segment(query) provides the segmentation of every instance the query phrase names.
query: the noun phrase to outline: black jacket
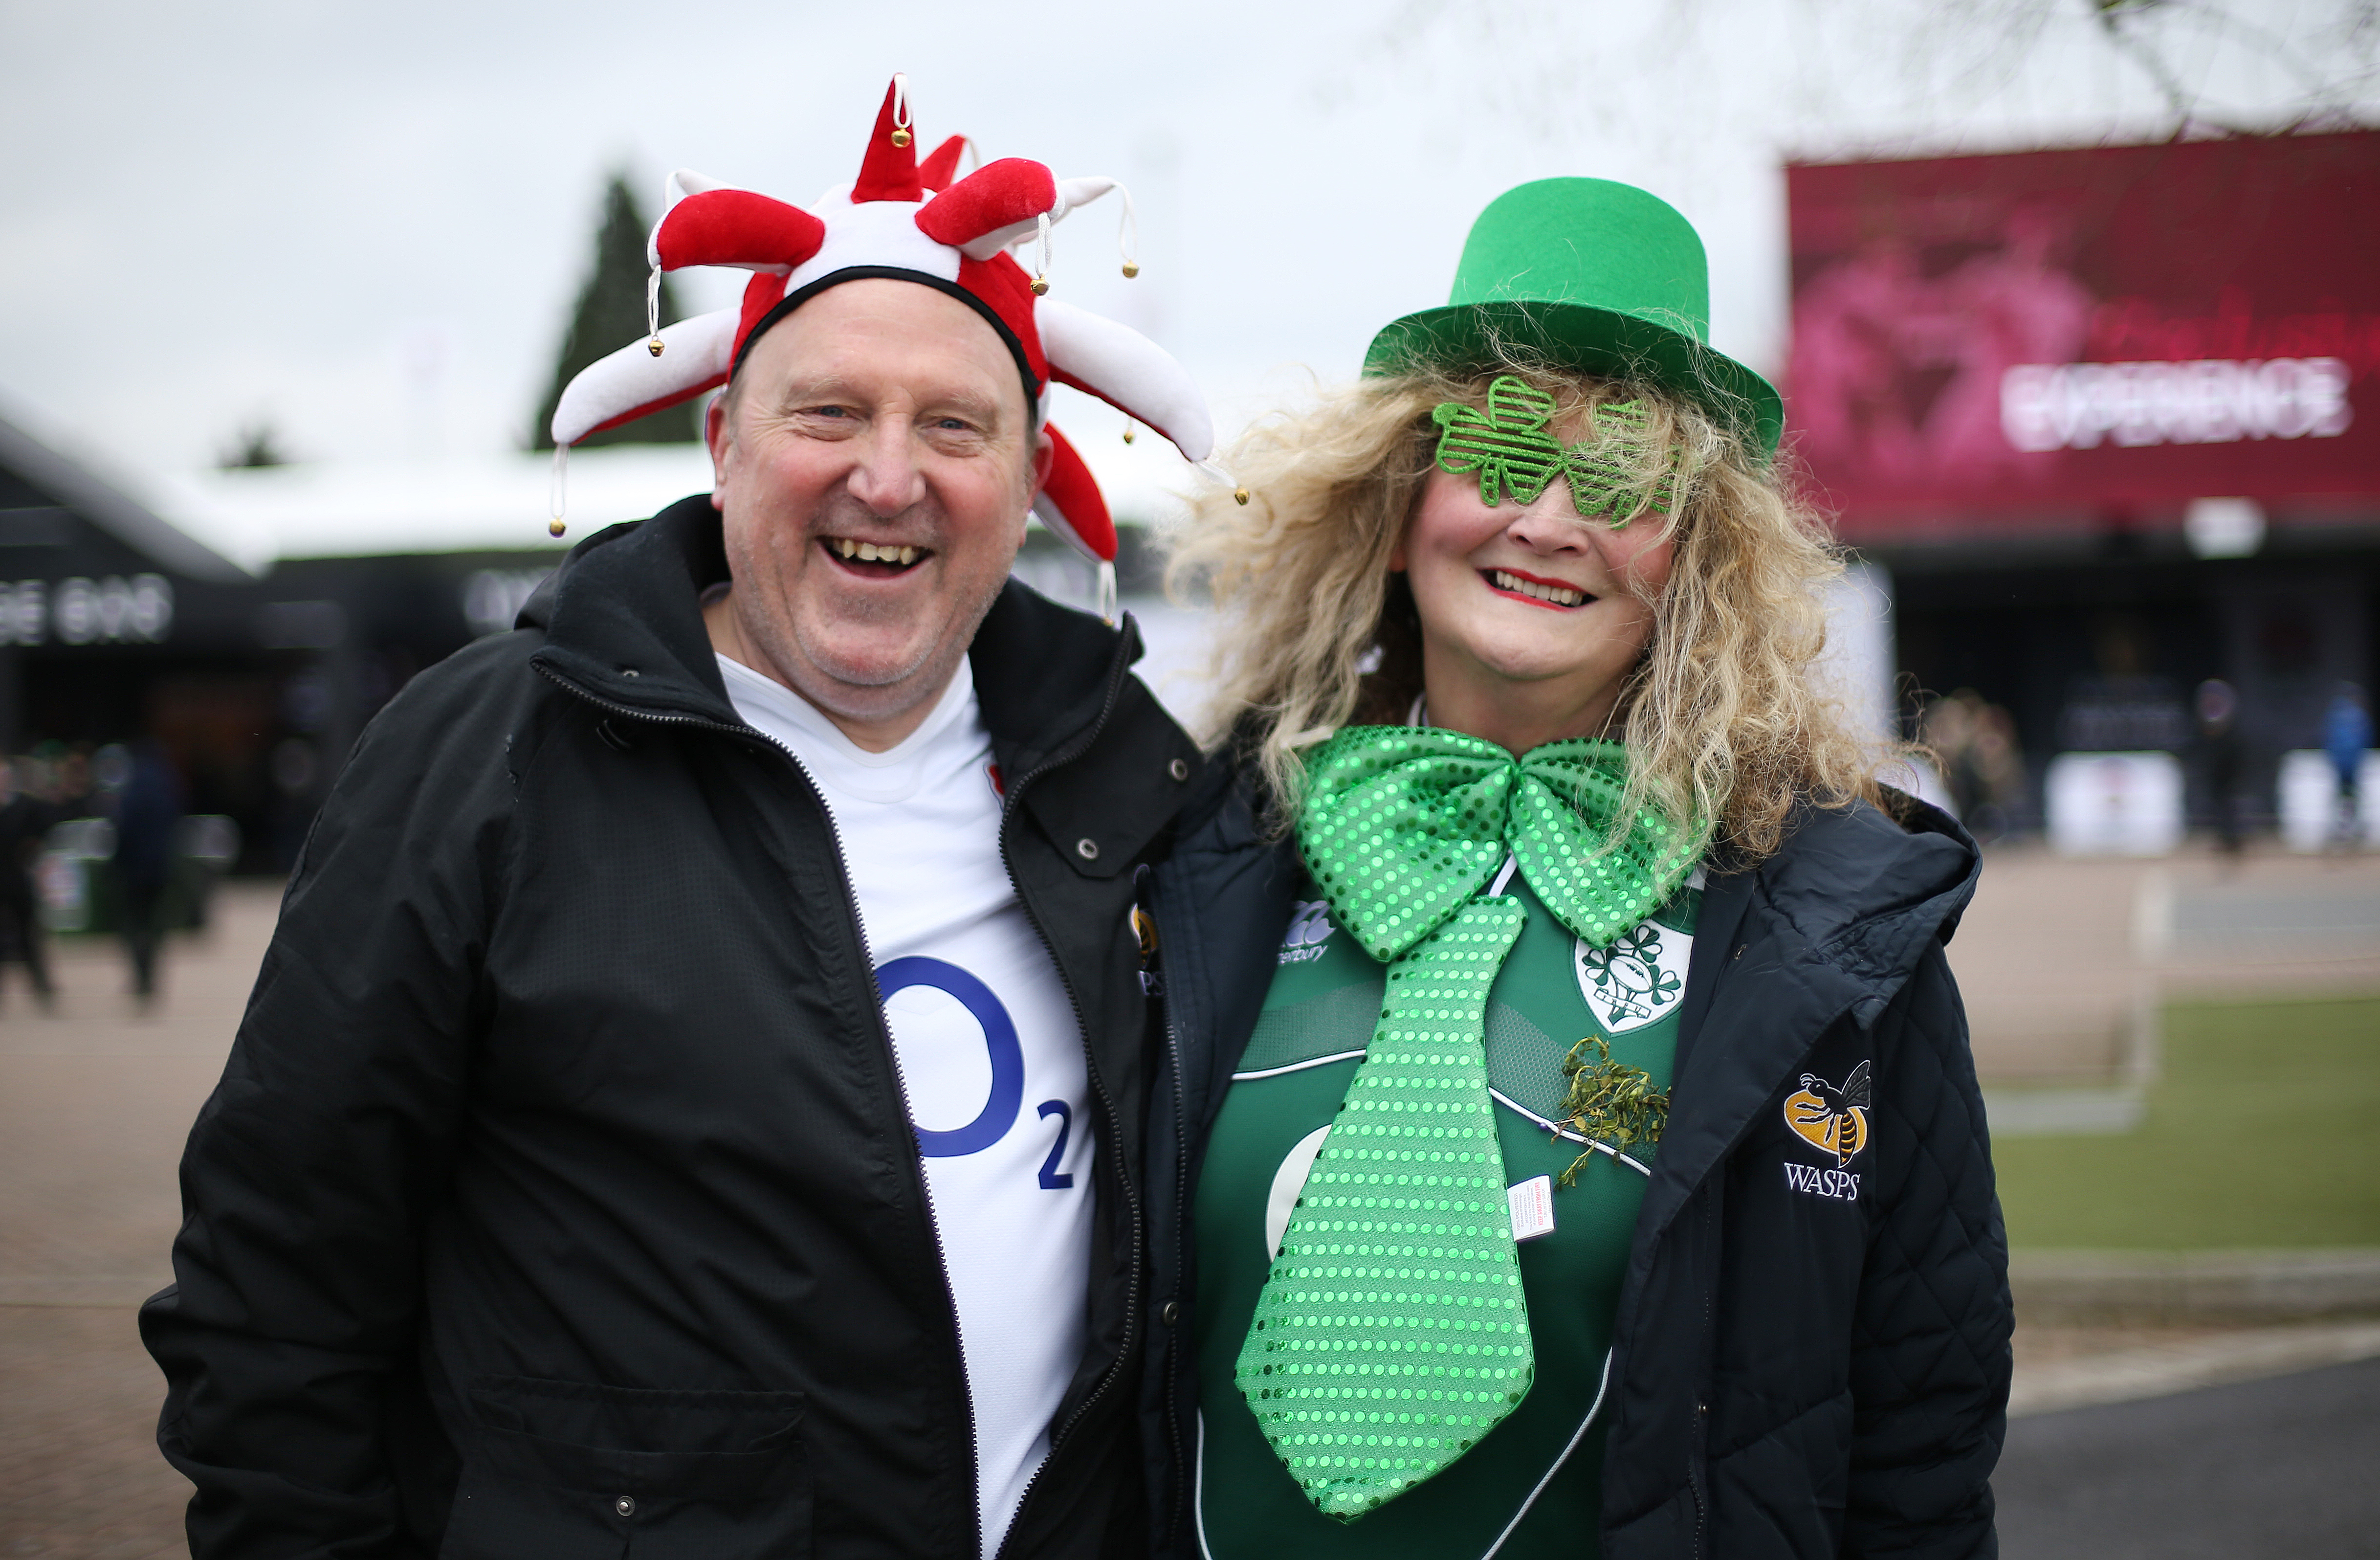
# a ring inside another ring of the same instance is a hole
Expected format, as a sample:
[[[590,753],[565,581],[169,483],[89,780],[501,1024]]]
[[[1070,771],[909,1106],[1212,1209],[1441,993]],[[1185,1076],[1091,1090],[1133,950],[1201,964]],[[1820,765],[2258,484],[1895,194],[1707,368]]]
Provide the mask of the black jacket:
[[[796,764],[735,716],[698,615],[698,591],[727,576],[716,516],[699,497],[581,543],[511,634],[479,642],[416,678],[368,728],[309,839],[224,1077],[189,1138],[174,1286],[143,1308],[142,1335],[170,1382],[160,1443],[198,1488],[188,1527],[199,1560],[223,1556],[892,1556],[979,1560],[970,1411],[954,1318],[879,1001],[829,813]],[[1175,1243],[1143,1198],[1144,1127],[1163,1059],[1131,918],[1140,868],[1163,855],[1199,762],[1196,748],[1127,670],[1137,640],[1010,585],[972,642],[977,693],[1007,786],[1001,850],[1081,1018],[1099,1117],[1088,1347],[1004,1553],[1065,1557],[1145,1554],[1149,1519],[1135,1401],[1153,1297],[1147,1251]]]
[[[1868,805],[1803,813],[1781,852],[1750,871],[1713,872],[1702,902],[1686,991],[1670,1120],[1641,1211],[1616,1322],[1604,1481],[1603,1554],[1610,1560],[1805,1560],[1840,1555],[1987,1556],[1996,1553],[1989,1478],[2004,1432],[2011,1321],[2004,1238],[1963,1014],[1943,952],[1976,882],[1980,855],[1960,826],[1929,806],[1896,800],[1900,822]],[[1263,843],[1249,801],[1219,776],[1156,878],[1164,925],[1166,1008],[1186,1085],[1183,1172],[1152,1190],[1152,1207],[1190,1194],[1203,1142],[1261,1005],[1299,874],[1293,846]],[[1865,1068],[1869,1137],[1847,1165],[1821,1159],[1786,1123],[1787,1100],[1806,1089],[1839,1108]],[[1151,1375],[1150,1413],[1185,1438],[1196,1379],[1185,1345]],[[1156,1254],[1160,1288],[1195,1295],[1187,1247]],[[1195,1557],[1183,1491],[1163,1498],[1174,1553]]]

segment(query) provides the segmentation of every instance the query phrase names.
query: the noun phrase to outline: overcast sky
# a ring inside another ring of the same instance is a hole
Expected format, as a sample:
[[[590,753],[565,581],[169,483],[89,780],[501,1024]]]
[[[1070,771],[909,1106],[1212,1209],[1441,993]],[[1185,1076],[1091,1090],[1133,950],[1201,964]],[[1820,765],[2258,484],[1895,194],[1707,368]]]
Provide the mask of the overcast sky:
[[[1140,201],[1143,277],[1118,276],[1112,198],[1061,227],[1052,275],[1061,297],[1125,318],[1165,342],[1208,384],[1227,424],[1311,373],[1351,376],[1373,331],[1397,314],[1442,301],[1466,227],[1487,200],[1524,179],[1582,173],[1644,184],[1691,217],[1713,253],[1715,345],[1773,373],[1785,347],[1784,158],[1990,149],[2162,136],[2174,121],[2146,72],[2106,40],[2084,0],[1967,0],[1954,6],[1851,0],[1423,0],[1406,4],[1209,0],[1193,6],[1061,0],[1011,6],[549,5],[448,0],[371,6],[289,0],[79,5],[0,0],[0,408],[138,472],[207,465],[245,422],[266,420],[294,456],[322,460],[496,451],[522,444],[585,266],[605,171],[622,165],[656,211],[662,175],[678,165],[803,202],[849,178],[891,72],[906,70],[926,144],[963,129],[984,150],[1125,178]],[[2303,95],[2291,59],[2336,60],[2340,0],[2233,5],[2265,29],[2206,24],[2213,0],[2160,27],[2159,46],[2187,91],[2249,119]],[[727,302],[743,274],[681,281],[695,309]]]

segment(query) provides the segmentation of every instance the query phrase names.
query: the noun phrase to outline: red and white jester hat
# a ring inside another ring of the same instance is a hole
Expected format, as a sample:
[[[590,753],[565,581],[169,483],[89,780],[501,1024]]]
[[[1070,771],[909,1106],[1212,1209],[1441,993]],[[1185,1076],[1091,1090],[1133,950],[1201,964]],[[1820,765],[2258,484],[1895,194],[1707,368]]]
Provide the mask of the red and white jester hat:
[[[691,265],[733,266],[753,272],[740,307],[686,319],[589,365],[565,387],[551,425],[557,450],[553,533],[562,534],[561,472],[566,447],[593,433],[680,403],[728,381],[753,339],[812,296],[844,280],[891,276],[930,286],[974,308],[1009,345],[1028,393],[1046,414],[1050,384],[1066,384],[1103,400],[1168,438],[1189,461],[1205,462],[1213,444],[1211,414],[1195,382],[1170,354],[1132,329],[1047,297],[1050,225],[1121,186],[1104,176],[1059,179],[1042,164],[1008,157],[953,179],[966,138],[953,136],[920,164],[916,154],[905,77],[894,76],[854,185],[827,192],[808,210],[679,170],[667,182],[667,208],[649,240],[649,308],[656,311],[660,274]],[[1033,506],[1043,521],[1101,568],[1104,599],[1111,591],[1117,534],[1100,491],[1075,447],[1050,426],[1055,459]],[[1025,239],[1038,240],[1038,268],[1031,276],[1006,250]],[[1123,274],[1138,274],[1126,246]]]

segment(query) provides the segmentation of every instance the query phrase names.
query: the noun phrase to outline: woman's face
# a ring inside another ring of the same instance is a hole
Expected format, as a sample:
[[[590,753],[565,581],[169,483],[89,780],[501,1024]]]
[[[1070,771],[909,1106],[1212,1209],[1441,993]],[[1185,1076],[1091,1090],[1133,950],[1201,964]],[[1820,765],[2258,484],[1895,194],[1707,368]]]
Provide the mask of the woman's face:
[[[1543,741],[1598,733],[1653,630],[1651,599],[1668,579],[1675,549],[1658,517],[1647,515],[1621,530],[1578,520],[1567,482],[1557,480],[1530,506],[1483,504],[1475,475],[1452,475],[1434,466],[1390,567],[1407,572],[1422,627],[1426,681],[1433,723],[1488,737],[1520,752]]]

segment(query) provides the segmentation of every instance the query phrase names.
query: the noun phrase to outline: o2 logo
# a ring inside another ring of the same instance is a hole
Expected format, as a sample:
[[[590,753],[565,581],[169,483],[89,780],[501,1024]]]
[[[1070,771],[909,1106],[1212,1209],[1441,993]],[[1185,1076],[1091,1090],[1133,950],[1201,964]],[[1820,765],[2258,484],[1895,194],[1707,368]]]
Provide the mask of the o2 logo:
[[[972,1018],[981,1032],[990,1065],[990,1087],[983,1105],[972,1121],[943,1131],[913,1125],[921,1154],[927,1157],[960,1157],[981,1152],[1002,1140],[1013,1127],[1024,1098],[1025,1065],[1021,1046],[1012,1017],[990,988],[967,970],[945,961],[923,957],[909,957],[889,961],[876,971],[880,999],[886,1004],[889,1026],[891,1000],[897,993],[916,987],[931,988],[956,1001]],[[1074,1175],[1058,1171],[1071,1131],[1071,1108],[1064,1100],[1051,1099],[1036,1107],[1040,1118],[1057,1117],[1057,1139],[1039,1170],[1038,1185],[1045,1189],[1069,1189],[1074,1184]]]

